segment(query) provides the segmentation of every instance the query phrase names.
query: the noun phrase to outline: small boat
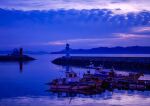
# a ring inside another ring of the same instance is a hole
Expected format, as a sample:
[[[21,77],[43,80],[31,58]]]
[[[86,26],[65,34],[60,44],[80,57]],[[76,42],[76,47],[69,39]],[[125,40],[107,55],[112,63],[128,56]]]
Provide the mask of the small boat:
[[[85,80],[87,79],[83,78],[79,78],[75,72],[71,71],[72,72],[66,72],[66,78],[62,78],[53,80],[50,84],[50,88],[53,89],[61,89],[76,90],[85,90],[89,89],[94,88],[95,84],[94,82],[90,82],[89,80],[89,82]]]
[[[90,93],[88,94],[94,94],[102,91],[101,84],[102,86],[102,81],[99,80],[95,78],[89,77],[84,77],[84,76],[81,78],[80,79],[74,71],[68,71],[70,72],[66,72],[66,76],[67,77],[63,78],[56,79],[49,83],[50,87],[50,91],[66,92],[64,91],[71,92],[82,93],[86,94]]]

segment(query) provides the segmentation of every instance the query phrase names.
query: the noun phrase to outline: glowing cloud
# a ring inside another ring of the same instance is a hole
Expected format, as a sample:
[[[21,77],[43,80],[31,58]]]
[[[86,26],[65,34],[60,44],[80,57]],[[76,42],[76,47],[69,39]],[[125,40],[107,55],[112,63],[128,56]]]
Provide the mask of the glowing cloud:
[[[150,27],[148,26],[144,27],[146,26],[142,27],[136,27],[130,30],[136,33],[143,33],[150,32]]]
[[[116,34],[116,36],[124,39],[139,38],[150,38],[150,36],[148,35],[144,35],[132,34],[121,33],[117,33],[119,34]]]

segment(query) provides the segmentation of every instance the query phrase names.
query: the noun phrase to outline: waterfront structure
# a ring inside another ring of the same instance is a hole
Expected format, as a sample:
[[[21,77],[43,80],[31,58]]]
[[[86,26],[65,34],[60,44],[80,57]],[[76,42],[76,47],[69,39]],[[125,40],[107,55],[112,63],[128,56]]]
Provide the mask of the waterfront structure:
[[[70,46],[67,42],[66,46],[65,50],[66,48],[66,57],[69,58],[70,56]]]

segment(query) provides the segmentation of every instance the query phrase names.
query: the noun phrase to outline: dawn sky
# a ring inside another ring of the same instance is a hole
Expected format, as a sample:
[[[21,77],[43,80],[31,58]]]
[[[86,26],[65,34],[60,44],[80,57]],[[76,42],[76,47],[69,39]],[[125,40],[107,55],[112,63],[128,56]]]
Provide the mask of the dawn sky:
[[[66,42],[70,43],[72,48],[87,48],[105,46],[111,47],[114,46],[150,46],[150,0],[0,0],[0,50],[10,48],[19,47],[23,47],[31,50],[33,49],[38,50],[42,49],[47,50],[51,50],[53,51],[58,50],[63,47]]]

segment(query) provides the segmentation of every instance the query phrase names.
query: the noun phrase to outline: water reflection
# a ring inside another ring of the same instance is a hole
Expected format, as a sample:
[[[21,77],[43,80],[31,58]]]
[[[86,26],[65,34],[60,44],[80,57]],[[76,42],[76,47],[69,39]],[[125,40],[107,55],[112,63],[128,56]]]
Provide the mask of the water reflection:
[[[19,68],[20,73],[23,73],[23,70],[25,63],[26,65],[30,63],[31,62],[26,62],[20,61],[18,62]]]
[[[36,96],[31,97],[33,96],[27,97],[29,96],[21,97],[15,97],[11,98],[3,99],[0,100],[0,105],[3,104],[3,106],[23,106],[26,104],[29,106],[33,105],[34,106],[138,106],[136,105],[145,106],[149,106],[150,104],[150,100],[149,95],[150,97],[150,92],[146,91],[146,92],[133,91],[135,92],[127,91],[120,91],[116,90],[112,92],[107,91],[104,93],[91,96],[78,95],[74,97],[70,97],[62,96],[61,97],[57,95],[49,96],[40,96],[36,97]]]
[[[19,68],[21,74],[23,71],[23,62],[21,60],[19,63]]]
[[[18,69],[21,74],[23,71],[24,65],[29,63],[31,62],[27,62],[19,61],[17,62],[0,62],[1,65],[8,65],[8,68],[10,64],[13,64],[18,66]]]

